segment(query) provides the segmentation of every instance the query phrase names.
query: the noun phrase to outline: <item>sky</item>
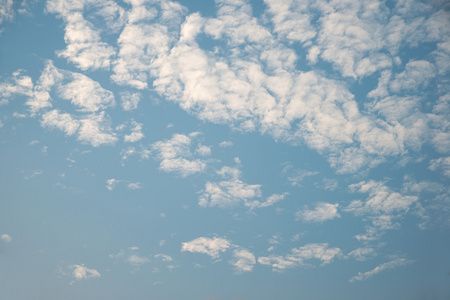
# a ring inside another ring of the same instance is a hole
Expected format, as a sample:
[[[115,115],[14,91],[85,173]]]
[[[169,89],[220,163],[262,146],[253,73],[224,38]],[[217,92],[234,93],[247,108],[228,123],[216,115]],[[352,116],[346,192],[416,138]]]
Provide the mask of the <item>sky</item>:
[[[0,0],[0,298],[14,300],[98,299],[205,300],[340,299],[450,299],[450,4],[444,0],[413,1],[297,0],[21,0]]]

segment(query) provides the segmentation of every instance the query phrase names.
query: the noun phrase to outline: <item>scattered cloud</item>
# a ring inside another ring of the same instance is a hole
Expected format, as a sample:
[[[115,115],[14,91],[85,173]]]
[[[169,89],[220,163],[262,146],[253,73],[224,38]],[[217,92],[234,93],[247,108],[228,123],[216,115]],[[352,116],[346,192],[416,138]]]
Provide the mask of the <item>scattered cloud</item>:
[[[363,273],[359,272],[358,275],[355,276],[350,279],[349,282],[352,282],[365,280],[381,272],[389,269],[393,269],[399,267],[405,266],[412,263],[413,261],[405,259],[406,258],[397,258],[382,264],[369,271]]]
[[[84,264],[80,264],[82,265],[72,265],[68,267],[72,270],[72,275],[75,279],[76,280],[71,282],[72,285],[75,281],[79,281],[94,278],[100,277],[101,275],[98,271],[94,269],[90,269],[84,266]]]
[[[224,141],[220,143],[219,146],[223,148],[228,147],[229,147],[233,146],[233,142],[231,141]]]
[[[224,252],[228,249],[233,246],[227,239],[215,237],[213,238],[200,237],[189,242],[182,243],[182,247],[181,251],[185,252],[202,253],[206,254],[212,258],[216,259],[219,257],[220,253]]]
[[[121,94],[121,105],[124,111],[129,111],[137,109],[139,103],[141,99],[141,95],[140,93],[136,93],[124,92],[122,93]]]
[[[127,142],[136,142],[144,138],[144,134],[142,132],[142,123],[138,123],[133,120],[132,122],[131,122],[134,127],[131,129],[132,133],[124,136],[124,141]]]
[[[364,261],[376,255],[375,250],[372,248],[367,247],[363,248],[358,248],[350,252],[348,255],[349,256],[353,257],[355,260],[360,261]]]
[[[302,210],[297,212],[296,215],[297,220],[301,220],[305,222],[322,222],[336,218],[339,218],[340,216],[338,212],[338,208],[339,204],[335,204],[320,202],[315,205],[315,209],[310,210],[306,207]]]
[[[235,249],[233,252],[233,259],[230,263],[234,266],[237,272],[248,272],[252,271],[255,264],[256,264],[256,260],[254,254],[245,249]]]
[[[205,207],[214,207],[227,208],[235,206],[242,203],[251,209],[266,207],[270,206],[283,199],[284,199],[287,193],[281,194],[274,194],[268,197],[264,200],[262,199],[261,185],[257,184],[251,185],[244,182],[240,179],[241,175],[241,171],[236,167],[232,167],[224,166],[216,173],[224,179],[223,181],[215,182],[207,182],[204,189],[200,192],[199,205]]]
[[[313,259],[321,260],[322,266],[329,263],[336,257],[342,255],[340,248],[329,248],[327,243],[314,243],[312,244],[308,244],[302,247],[298,248],[293,248],[290,254],[283,256],[275,255],[271,255],[267,257],[259,257],[258,260],[259,264],[268,265],[272,267],[273,271],[281,271],[286,269],[300,266],[305,265],[305,261]]]
[[[445,176],[450,178],[450,156],[446,156],[448,157],[443,157],[436,159],[430,161],[429,169],[433,171],[439,170],[440,169],[444,175]]]
[[[196,136],[195,132],[190,134],[191,135],[176,134],[175,133],[171,139],[157,142],[152,145],[152,149],[157,152],[157,157],[160,161],[160,170],[167,172],[177,172],[183,177],[185,177],[199,172],[203,172],[206,168],[206,162],[200,159],[195,159],[191,151],[191,146],[192,138]]]
[[[139,255],[139,247],[133,246],[125,250],[121,250],[116,254],[110,254],[109,257],[117,261],[118,260],[125,262],[136,268],[136,270],[140,268],[141,266],[150,262],[149,258],[145,256]]]
[[[393,191],[381,182],[371,180],[367,182],[363,181],[349,186],[350,192],[368,193],[369,195],[365,202],[358,200],[353,200],[345,210],[359,214],[370,213],[370,214],[385,213],[405,213],[410,209],[411,205],[418,201],[418,196],[413,196],[403,195]]]

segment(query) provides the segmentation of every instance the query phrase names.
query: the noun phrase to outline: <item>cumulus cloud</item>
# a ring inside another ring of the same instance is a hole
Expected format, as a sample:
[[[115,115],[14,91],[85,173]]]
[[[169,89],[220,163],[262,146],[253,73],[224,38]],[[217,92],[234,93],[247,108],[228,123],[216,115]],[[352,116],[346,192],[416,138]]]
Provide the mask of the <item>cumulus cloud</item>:
[[[297,220],[301,220],[305,222],[322,222],[336,218],[339,218],[340,216],[338,212],[338,208],[339,204],[335,204],[320,202],[315,205],[315,209],[311,210],[307,209],[307,207],[303,210],[297,212],[296,215]]]
[[[142,123],[138,123],[133,120],[132,122],[131,122],[134,127],[130,130],[132,131],[131,134],[127,135],[124,136],[124,141],[127,142],[136,142],[144,138],[144,134],[142,132]]]
[[[230,241],[223,238],[216,237],[212,238],[201,237],[188,242],[182,243],[182,247],[181,251],[185,252],[202,253],[206,254],[212,258],[217,259],[221,253],[225,252],[228,249],[233,246]]]
[[[214,207],[227,208],[235,206],[241,203],[245,206],[251,209],[257,208],[268,207],[285,198],[288,193],[280,194],[274,194],[268,197],[264,200],[262,196],[261,185],[257,184],[248,184],[241,180],[241,171],[236,167],[232,167],[224,166],[216,173],[224,179],[224,180],[216,182],[206,182],[204,189],[200,192],[199,205],[205,207]]]
[[[115,54],[114,48],[101,40],[100,31],[89,21],[84,18],[83,14],[85,7],[91,1],[81,1],[77,3],[70,1],[51,0],[47,2],[47,11],[54,14],[62,18],[65,24],[65,41],[67,45],[67,49],[57,52],[59,56],[64,58],[73,63],[82,70],[93,69],[109,69],[112,59]],[[120,17],[123,13],[123,9],[119,5],[112,1],[103,0],[96,3],[100,8],[99,12],[93,15],[112,18],[113,14],[118,14],[116,20],[107,20],[106,24],[111,24],[114,22],[120,21]]]
[[[369,271],[363,273],[359,272],[358,275],[355,276],[348,280],[350,281],[348,282],[352,282],[365,280],[381,272],[389,269],[393,269],[398,267],[405,266],[413,262],[413,261],[405,259],[406,258],[397,258],[382,264]]]
[[[415,195],[406,195],[393,191],[383,183],[371,180],[367,182],[363,181],[349,186],[350,191],[369,195],[365,201],[359,200],[354,200],[346,207],[343,210],[347,212],[352,212],[357,215],[364,215],[369,216],[367,220],[371,221],[371,225],[366,226],[366,233],[354,236],[359,240],[365,242],[376,240],[387,230],[398,228],[399,224],[393,221],[400,218],[408,212],[412,208],[414,204],[418,203],[419,197]]]
[[[121,181],[113,178],[111,179],[106,180],[106,186],[108,190],[112,191],[115,187],[115,186]]]
[[[124,92],[122,93],[121,94],[121,105],[124,111],[129,111],[137,109],[139,103],[141,99],[141,95],[140,93],[136,93]]]
[[[72,270],[72,274],[76,281],[79,281],[94,278],[100,277],[101,275],[98,271],[94,269],[90,269],[84,266],[84,264],[80,264],[82,265],[72,265],[68,268]],[[72,281],[71,284],[73,283]]]
[[[220,143],[219,146],[223,148],[225,147],[229,147],[233,146],[233,142],[231,141],[224,141]]]
[[[202,172],[206,169],[206,162],[200,159],[195,159],[191,151],[192,138],[196,136],[196,134],[185,135],[181,134],[174,134],[171,139],[157,142],[152,145],[153,150],[157,152],[156,156],[160,161],[160,170],[167,172],[177,172],[183,177],[197,173]]]
[[[234,266],[237,272],[248,272],[252,271],[255,264],[256,264],[256,260],[254,254],[245,249],[237,249],[233,251],[233,259],[230,263]]]
[[[3,97],[10,97],[14,95],[23,95],[27,97],[26,104],[29,108],[30,116],[34,116],[40,114],[42,118],[41,125],[46,128],[61,130],[70,136],[77,133],[77,139],[82,142],[89,143],[95,147],[102,145],[114,144],[117,139],[110,126],[110,121],[108,116],[104,110],[113,106],[115,102],[112,92],[106,90],[97,82],[80,73],[76,73],[56,68],[49,60],[35,85],[30,77],[22,75],[20,71],[14,72],[12,78],[13,83],[4,83],[0,84],[0,94]],[[57,108],[47,110],[57,105],[52,99],[55,97],[70,101],[77,112],[73,113],[65,112]]]
[[[342,255],[340,248],[329,248],[327,243],[311,243],[313,244],[308,244],[299,248],[294,248],[291,250],[291,254],[285,255],[285,256],[273,255],[266,257],[259,257],[258,260],[259,264],[268,265],[272,267],[273,271],[281,271],[290,268],[298,267],[304,265],[306,260],[316,259],[322,261],[321,266],[325,265],[329,263],[336,257]]]
[[[381,213],[405,213],[410,209],[411,205],[418,201],[418,197],[416,196],[403,195],[393,191],[382,183],[371,180],[367,182],[363,181],[349,186],[351,192],[367,193],[369,196],[365,202],[358,200],[352,201],[346,209],[348,211],[354,212],[358,214],[365,213],[376,214]]]

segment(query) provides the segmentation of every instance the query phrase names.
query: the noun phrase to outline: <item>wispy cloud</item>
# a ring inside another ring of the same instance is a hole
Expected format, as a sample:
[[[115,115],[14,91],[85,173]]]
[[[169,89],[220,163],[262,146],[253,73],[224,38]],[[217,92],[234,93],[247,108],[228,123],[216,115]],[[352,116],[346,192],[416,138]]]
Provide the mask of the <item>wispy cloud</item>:
[[[369,271],[363,273],[359,272],[358,275],[355,276],[350,279],[349,278],[349,282],[352,282],[365,280],[383,271],[390,269],[399,268],[397,267],[405,266],[413,262],[413,261],[405,259],[406,258],[397,258],[382,264]]]

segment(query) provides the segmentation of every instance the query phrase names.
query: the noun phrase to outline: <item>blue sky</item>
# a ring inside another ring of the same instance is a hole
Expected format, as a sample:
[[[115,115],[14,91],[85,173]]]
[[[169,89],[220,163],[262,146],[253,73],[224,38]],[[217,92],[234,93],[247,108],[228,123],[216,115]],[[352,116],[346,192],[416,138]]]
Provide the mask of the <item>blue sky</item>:
[[[254,1],[76,0],[18,1],[0,0],[0,299],[203,299],[448,299],[450,295],[450,155],[450,84],[450,5],[445,1],[317,1],[275,0]]]

